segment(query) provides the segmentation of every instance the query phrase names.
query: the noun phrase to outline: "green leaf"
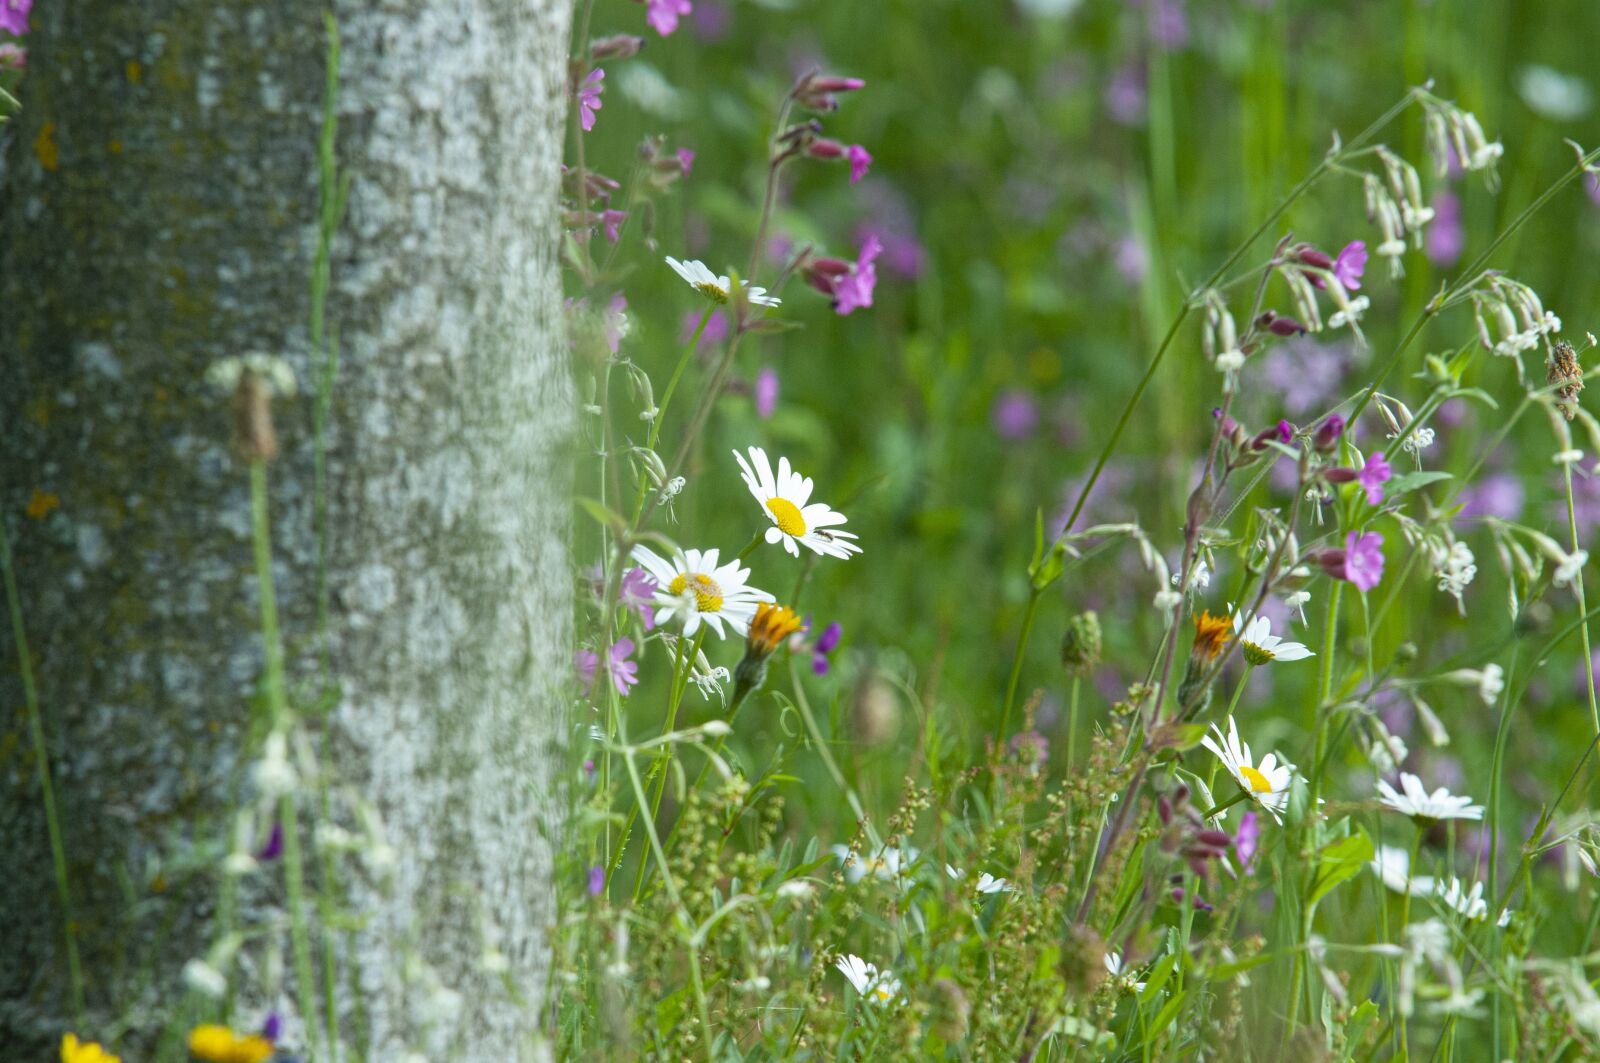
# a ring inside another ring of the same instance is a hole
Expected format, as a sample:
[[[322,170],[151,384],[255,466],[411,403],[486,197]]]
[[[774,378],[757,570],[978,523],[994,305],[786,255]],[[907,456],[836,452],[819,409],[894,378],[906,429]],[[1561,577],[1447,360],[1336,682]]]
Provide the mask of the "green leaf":
[[[1152,969],[1146,979],[1145,988],[1138,994],[1141,1006],[1149,1005],[1155,1000],[1170,978],[1177,961],[1177,954],[1168,952]]]
[[[1414,471],[1395,476],[1384,484],[1386,500],[1395,498],[1435,482],[1452,478],[1452,474],[1441,471]]]
[[[1315,905],[1336,886],[1359,873],[1366,863],[1374,858],[1374,848],[1371,838],[1358,826],[1355,834],[1331,842],[1320,851],[1316,873],[1308,899],[1308,904]]]
[[[579,496],[574,499],[582,509],[598,523],[611,529],[614,533],[621,534],[626,528],[626,523],[620,515],[599,501],[589,497]]]

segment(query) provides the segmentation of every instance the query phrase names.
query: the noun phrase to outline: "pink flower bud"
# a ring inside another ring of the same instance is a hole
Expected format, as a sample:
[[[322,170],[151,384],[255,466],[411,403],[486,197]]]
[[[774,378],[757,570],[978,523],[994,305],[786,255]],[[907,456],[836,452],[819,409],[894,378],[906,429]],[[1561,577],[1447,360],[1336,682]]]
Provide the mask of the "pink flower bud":
[[[625,34],[619,34],[597,39],[591,42],[591,56],[594,61],[617,60],[632,58],[637,55],[647,41],[643,37]]]
[[[816,138],[806,145],[805,152],[809,157],[830,160],[844,158],[846,154],[846,147],[839,142],[826,138]]]

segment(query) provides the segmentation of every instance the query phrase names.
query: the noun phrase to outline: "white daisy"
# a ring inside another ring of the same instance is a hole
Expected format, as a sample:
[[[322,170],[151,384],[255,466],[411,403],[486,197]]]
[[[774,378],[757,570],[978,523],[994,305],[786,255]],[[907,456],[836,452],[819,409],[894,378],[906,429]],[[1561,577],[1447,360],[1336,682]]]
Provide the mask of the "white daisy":
[[[1379,796],[1386,807],[1418,820],[1431,821],[1454,819],[1482,820],[1484,806],[1472,805],[1470,797],[1453,795],[1443,786],[1428,794],[1417,775],[1402,772],[1400,776],[1403,792],[1397,792],[1387,781],[1380,779],[1377,784]]]
[[[692,636],[703,621],[725,639],[724,622],[737,636],[745,635],[758,603],[775,601],[770,593],[748,586],[749,569],[741,568],[737,559],[719,566],[718,550],[700,551],[691,549],[671,560],[663,558],[642,545],[633,548],[633,556],[655,580],[658,588],[655,593],[656,623],[661,625],[676,617],[683,618],[683,636]]]
[[[835,966],[861,996],[878,1006],[897,1002],[901,994],[901,983],[889,970],[880,972],[876,965],[864,961],[853,953],[835,960]]]
[[[1233,616],[1233,626],[1243,654],[1251,665],[1262,665],[1276,660],[1285,662],[1301,660],[1315,655],[1304,644],[1287,640],[1272,634],[1270,621],[1266,616],[1259,613],[1245,626],[1241,613],[1235,612]]]
[[[874,855],[856,854],[846,845],[833,845],[830,850],[842,863],[848,883],[855,883],[868,875],[893,881],[909,870],[910,866],[917,858],[919,850],[909,847],[903,850],[887,846]]]
[[[665,260],[670,267],[691,286],[715,303],[726,303],[732,298],[733,286],[730,277],[726,275],[716,275],[700,260],[679,261],[668,255]],[[771,307],[780,306],[781,300],[777,297],[769,295],[764,287],[744,285],[745,298],[753,305]]]
[[[1121,953],[1112,950],[1104,955],[1104,964],[1112,980],[1121,991],[1142,992],[1146,986],[1145,982],[1136,980],[1130,975],[1124,975],[1124,965]]]
[[[787,457],[780,457],[776,477],[763,448],[749,447],[749,461],[739,451],[734,452],[747,487],[761,505],[774,526],[766,531],[766,542],[776,544],[781,540],[786,550],[794,556],[799,557],[798,542],[817,553],[840,558],[847,558],[862,551],[853,541],[856,537],[853,533],[832,530],[834,526],[846,524],[846,517],[820,502],[808,503],[813,489],[813,481],[792,469]]]
[[[1230,715],[1228,732],[1225,738],[1215,722],[1211,728],[1216,740],[1209,736],[1202,739],[1202,745],[1218,757],[1250,799],[1267,809],[1279,823],[1288,804],[1292,765],[1285,761],[1280,763],[1275,753],[1268,753],[1256,766],[1248,745],[1240,742],[1235,719]]]
[[[1375,860],[1368,862],[1387,888],[1398,893],[1406,893],[1409,884],[1409,893],[1415,897],[1427,897],[1433,894],[1435,887],[1434,879],[1430,876],[1410,876],[1409,871],[1410,857],[1408,851],[1400,847],[1384,845],[1379,847]]]

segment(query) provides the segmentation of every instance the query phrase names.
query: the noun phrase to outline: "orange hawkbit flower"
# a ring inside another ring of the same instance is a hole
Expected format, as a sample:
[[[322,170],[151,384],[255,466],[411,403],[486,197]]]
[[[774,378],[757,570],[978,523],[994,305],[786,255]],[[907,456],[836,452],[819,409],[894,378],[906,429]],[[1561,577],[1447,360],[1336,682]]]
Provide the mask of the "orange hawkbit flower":
[[[1227,642],[1232,638],[1231,624],[1226,616],[1218,617],[1205,610],[1193,617],[1195,636],[1192,652],[1193,656],[1209,661],[1215,659],[1222,651]]]
[[[768,657],[802,626],[802,621],[789,607],[763,603],[758,606],[747,635],[747,657],[761,659]]]

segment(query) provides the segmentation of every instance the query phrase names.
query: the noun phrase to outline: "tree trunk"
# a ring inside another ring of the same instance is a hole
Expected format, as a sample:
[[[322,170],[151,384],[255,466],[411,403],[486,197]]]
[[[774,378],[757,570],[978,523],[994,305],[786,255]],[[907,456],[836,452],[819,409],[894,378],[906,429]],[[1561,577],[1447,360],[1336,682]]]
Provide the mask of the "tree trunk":
[[[381,879],[348,862],[338,893],[361,925],[337,951],[341,1035],[371,1058],[517,1059],[531,1057],[546,975],[556,780],[552,761],[571,656],[566,439],[572,406],[561,320],[557,212],[569,12],[566,0],[340,0],[339,164],[352,178],[347,214],[334,242],[328,319],[340,346],[326,445],[326,537],[320,536],[313,416],[321,356],[307,331],[319,209],[317,145],[325,84],[323,6],[303,0],[270,3],[88,0],[37,5],[21,114],[8,128],[0,181],[0,509],[11,542],[61,825],[89,1011],[74,1015],[59,902],[14,639],[0,636],[0,866],[0,1045],[53,1042],[69,1027],[95,1039],[126,1018],[128,1059],[143,1059],[182,988],[178,971],[213,944],[219,879],[236,809],[251,804],[264,659],[253,558],[248,468],[233,449],[231,403],[205,384],[208,365],[251,350],[281,354],[295,370],[300,396],[273,405],[281,456],[268,466],[274,574],[288,658],[290,698],[339,787],[375,807],[398,860]],[[245,945],[235,1016],[295,1008],[293,966],[281,996],[263,1000],[249,972],[270,949],[256,940]],[[242,918],[259,922],[284,904],[281,890],[249,886]],[[319,543],[326,548],[327,638],[320,637]]]

